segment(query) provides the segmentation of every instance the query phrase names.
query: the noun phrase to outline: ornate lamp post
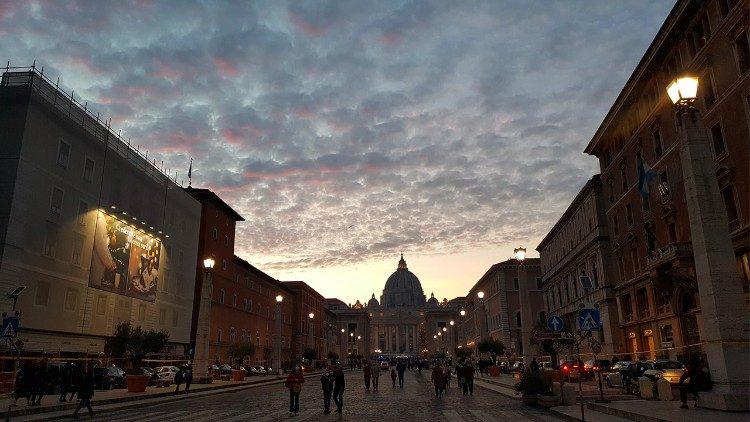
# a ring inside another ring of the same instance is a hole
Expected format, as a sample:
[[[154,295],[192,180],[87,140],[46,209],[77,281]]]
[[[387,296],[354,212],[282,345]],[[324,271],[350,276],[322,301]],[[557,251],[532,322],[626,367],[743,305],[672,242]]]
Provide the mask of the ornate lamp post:
[[[210,320],[212,293],[212,270],[215,264],[215,260],[211,257],[207,257],[203,261],[204,272],[202,285],[196,334],[195,355],[193,366],[196,376],[196,382],[201,383],[210,383],[212,379],[208,371],[209,361],[210,329]]]
[[[314,329],[313,322],[315,315],[312,311],[308,315],[309,319],[308,334],[308,348],[316,349],[315,345],[314,334]]]
[[[487,336],[486,312],[484,300],[485,294],[483,291],[477,291],[477,304],[475,307],[475,316],[476,322],[478,329],[478,338],[476,341],[478,342]]]
[[[282,295],[280,294],[276,295],[275,320],[274,352],[274,361],[272,364],[272,368],[276,368],[278,370],[278,374],[281,374],[282,359],[281,340],[283,334],[282,329],[283,326],[281,305],[284,299]]]
[[[750,380],[747,328],[747,309],[730,236],[728,220],[716,177],[710,144],[698,111],[694,106],[700,79],[692,75],[683,75],[673,80],[667,88],[667,92],[674,105],[680,145],[680,155],[685,196],[690,223],[695,268],[703,322],[702,337],[714,387],[712,391],[700,393],[698,404],[702,407],[735,411],[747,411],[749,406],[748,399],[748,384]]]
[[[526,255],[526,247],[518,247],[514,249],[514,254],[517,264],[517,276],[519,283],[519,293],[521,320],[521,345],[524,364],[528,367],[531,362],[530,347],[531,330],[533,329],[533,318],[529,288],[529,282],[526,269],[524,262]]]

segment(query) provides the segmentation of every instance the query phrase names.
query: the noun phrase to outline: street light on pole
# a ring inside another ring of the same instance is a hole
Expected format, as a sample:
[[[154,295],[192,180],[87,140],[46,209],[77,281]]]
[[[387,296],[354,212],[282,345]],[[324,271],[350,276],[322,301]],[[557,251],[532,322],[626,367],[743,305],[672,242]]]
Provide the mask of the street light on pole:
[[[210,383],[212,380],[208,371],[210,331],[210,318],[212,294],[212,270],[215,264],[215,259],[210,256],[203,259],[203,265],[204,271],[202,283],[198,319],[198,325],[196,333],[196,340],[194,350],[193,369],[197,375],[195,380],[199,383]]]
[[[741,277],[737,269],[727,215],[715,173],[713,154],[700,114],[694,105],[700,80],[695,75],[683,74],[673,80],[667,87],[667,93],[675,108],[682,176],[691,232],[691,240],[695,265],[695,274],[703,319],[701,334],[713,384],[712,391],[699,393],[698,406],[731,411],[747,411],[749,407],[747,386],[750,381],[750,374],[746,327],[747,313],[739,310],[746,309]]]
[[[315,346],[314,341],[314,335],[313,320],[315,316],[314,312],[310,312],[308,315],[309,319],[308,334],[308,347],[316,350]]]
[[[282,361],[281,340],[283,327],[282,324],[282,316],[281,305],[284,298],[281,294],[277,294],[275,298],[276,302],[275,313],[276,326],[274,342],[274,363],[272,364],[272,368],[277,368],[278,373],[281,374]]]
[[[530,332],[533,327],[533,318],[531,310],[531,295],[529,289],[529,284],[526,267],[524,265],[527,249],[522,246],[514,248],[514,257],[517,263],[517,270],[518,288],[520,301],[521,327],[521,345],[524,364],[528,367],[531,363],[530,348]]]

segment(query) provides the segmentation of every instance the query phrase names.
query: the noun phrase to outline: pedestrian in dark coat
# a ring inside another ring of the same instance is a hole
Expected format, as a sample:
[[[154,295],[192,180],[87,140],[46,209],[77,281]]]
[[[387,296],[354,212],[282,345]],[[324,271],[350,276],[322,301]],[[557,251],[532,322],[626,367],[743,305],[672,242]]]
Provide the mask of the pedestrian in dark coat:
[[[396,370],[398,375],[399,387],[403,389],[404,381],[404,374],[406,370],[406,365],[401,361],[400,360],[396,367]]]
[[[539,370],[539,364],[536,359],[537,358],[533,358],[531,363],[530,363],[529,367],[532,372],[538,372]]]
[[[390,369],[390,376],[392,380],[392,387],[395,388],[396,386],[397,373],[396,372],[395,366],[391,366]]]
[[[185,384],[185,393],[188,394],[190,389],[191,384],[193,379],[192,367],[189,365],[185,365],[185,369],[183,377],[183,380]]]
[[[435,390],[435,396],[441,399],[444,386],[443,372],[442,368],[440,364],[436,364],[432,371],[431,379],[433,383]]]
[[[342,368],[337,366],[334,371],[334,382],[333,399],[337,407],[336,413],[342,413],[343,407],[343,395],[345,388],[345,378],[343,373]]]
[[[84,406],[89,410],[89,416],[93,417],[94,412],[91,406],[91,400],[94,394],[94,387],[93,372],[91,368],[87,368],[81,379],[81,381],[78,387],[78,395],[80,400],[72,416],[76,420],[80,411]]]
[[[70,390],[69,388],[70,397],[67,401],[72,401],[77,393],[81,382],[85,372],[83,365],[79,362],[71,365],[70,374]]]
[[[65,363],[60,369],[58,374],[57,381],[58,387],[60,394],[58,401],[62,403],[66,402],[67,394],[71,388],[72,376],[72,371],[71,364]]]
[[[371,367],[368,362],[365,362],[363,369],[364,381],[366,390],[370,390],[371,371]]]
[[[184,368],[179,368],[177,372],[175,374],[174,381],[176,385],[176,388],[174,393],[176,396],[179,392],[180,385],[184,382]]]
[[[42,398],[45,394],[46,387],[49,380],[49,372],[47,367],[48,359],[41,359],[35,367],[33,381],[33,390],[32,405],[37,406],[41,405]]]
[[[289,390],[290,394],[290,415],[297,415],[299,412],[299,399],[302,385],[305,381],[304,377],[300,370],[299,366],[295,366],[291,373],[288,376],[285,385]]]
[[[372,384],[373,391],[377,391],[379,386],[380,369],[380,365],[377,361],[373,361],[370,368]]]
[[[330,405],[333,391],[334,387],[334,377],[333,372],[331,367],[328,367],[325,372],[321,377],[321,387],[323,392],[324,404],[324,414],[330,414]]]
[[[14,386],[14,398],[11,406],[16,406],[18,398],[26,397],[26,404],[30,405],[30,380],[32,372],[32,366],[30,361],[23,361],[16,375]]]
[[[467,362],[463,367],[462,371],[463,375],[464,384],[463,385],[463,395],[473,395],[473,386],[475,370],[474,366],[471,362]]]

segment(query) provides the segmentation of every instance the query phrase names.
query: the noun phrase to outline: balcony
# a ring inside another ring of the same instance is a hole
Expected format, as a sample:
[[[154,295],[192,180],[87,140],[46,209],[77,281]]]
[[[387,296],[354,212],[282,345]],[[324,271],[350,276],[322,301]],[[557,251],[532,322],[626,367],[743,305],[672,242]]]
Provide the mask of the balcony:
[[[664,246],[655,250],[651,256],[647,258],[647,269],[651,270],[676,260],[691,258],[693,255],[691,242],[676,242]]]

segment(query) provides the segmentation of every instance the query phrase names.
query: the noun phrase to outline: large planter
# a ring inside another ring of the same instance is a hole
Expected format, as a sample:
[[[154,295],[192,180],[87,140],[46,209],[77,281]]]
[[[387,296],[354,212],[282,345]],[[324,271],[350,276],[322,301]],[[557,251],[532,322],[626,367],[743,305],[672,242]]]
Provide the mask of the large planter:
[[[522,394],[522,400],[524,404],[529,405],[536,405],[537,403],[537,395],[535,394]]]
[[[537,402],[540,406],[548,408],[559,405],[560,397],[555,395],[545,395],[537,394]]]
[[[150,379],[150,375],[126,375],[127,386],[128,392],[135,393],[145,392],[147,386]]]
[[[491,366],[488,368],[490,376],[495,377],[499,376],[501,372],[501,368],[498,366]]]
[[[246,373],[244,370],[232,370],[232,380],[235,381],[243,381],[245,377]]]

